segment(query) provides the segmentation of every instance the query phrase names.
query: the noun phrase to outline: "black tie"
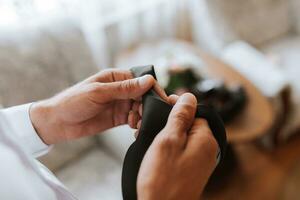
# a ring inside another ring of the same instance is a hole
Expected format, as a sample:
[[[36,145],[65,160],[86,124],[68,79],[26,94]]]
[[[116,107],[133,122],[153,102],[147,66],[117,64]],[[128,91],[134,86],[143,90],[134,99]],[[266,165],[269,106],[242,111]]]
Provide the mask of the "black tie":
[[[124,200],[137,200],[137,177],[141,163],[146,152],[149,147],[157,134],[163,129],[167,122],[168,117],[172,107],[171,105],[164,101],[151,89],[142,97],[143,109],[142,123],[139,132],[139,134],[136,140],[129,148],[126,154],[123,165],[122,176],[122,191]],[[208,122],[214,136],[218,143],[220,150],[220,161],[224,158],[227,142],[225,129],[223,123],[221,119],[215,111],[211,108],[204,105],[198,105],[196,115],[197,118],[205,118]],[[155,71],[153,66],[146,66],[142,67],[137,67],[130,69],[135,77],[139,77],[147,74],[151,75],[156,79]]]

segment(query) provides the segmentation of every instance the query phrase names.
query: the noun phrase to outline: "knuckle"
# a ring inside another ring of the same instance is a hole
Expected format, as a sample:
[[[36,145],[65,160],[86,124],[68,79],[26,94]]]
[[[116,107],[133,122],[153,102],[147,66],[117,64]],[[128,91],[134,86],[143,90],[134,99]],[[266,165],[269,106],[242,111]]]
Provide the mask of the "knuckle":
[[[128,92],[132,90],[132,89],[136,87],[137,83],[137,82],[132,79],[131,80],[125,81],[121,84],[120,85],[120,90],[123,91],[128,91]]]
[[[173,146],[177,144],[178,144],[179,140],[179,138],[174,134],[166,134],[159,138],[159,143],[161,148],[168,148]]]
[[[113,82],[125,80],[132,78],[132,75],[130,71],[129,70],[121,69],[106,69],[104,70],[98,73],[102,74],[101,75],[101,76],[106,78],[106,81],[104,82]]]
[[[129,89],[137,88],[139,85],[139,81],[138,83],[137,79],[132,79],[128,80]]]
[[[105,69],[99,72],[97,72],[103,76],[110,76],[117,71],[115,70],[117,69]]]

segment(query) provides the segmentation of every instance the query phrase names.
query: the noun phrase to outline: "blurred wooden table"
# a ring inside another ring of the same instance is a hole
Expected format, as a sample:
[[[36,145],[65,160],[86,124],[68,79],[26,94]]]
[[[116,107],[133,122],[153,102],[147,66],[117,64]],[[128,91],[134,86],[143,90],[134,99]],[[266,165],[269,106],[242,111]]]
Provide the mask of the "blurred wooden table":
[[[289,200],[296,200],[300,198],[300,186],[299,182],[290,182],[295,170],[300,170],[300,137],[297,137],[286,144],[276,148],[272,151],[266,151],[253,143],[241,144],[237,144],[233,146],[238,161],[238,165],[234,172],[223,186],[223,187],[203,195],[203,199],[212,200]]]
[[[171,43],[195,55],[200,57],[206,67],[206,71],[208,72],[209,76],[223,79],[226,84],[236,83],[241,85],[245,88],[248,98],[248,102],[244,110],[232,121],[226,125],[227,138],[230,143],[238,143],[251,141],[261,137],[269,131],[275,120],[275,112],[271,104],[266,97],[265,97],[256,89],[254,85],[231,67],[217,58],[202,51],[198,48],[188,43],[177,41],[172,43]],[[158,43],[145,44],[147,51],[140,50],[138,46],[123,52],[118,58],[118,65],[123,66],[133,66],[149,64],[153,63],[156,56],[163,56],[165,52],[161,52],[161,46],[168,46],[164,43]],[[169,49],[173,49],[171,45]]]
[[[233,121],[226,125],[228,141],[232,144],[231,146],[236,158],[237,164],[234,169],[233,173],[228,174],[228,179],[222,187],[204,194],[203,199],[222,200],[237,200],[241,199],[246,200],[273,200],[280,199],[285,200],[290,199],[285,191],[286,183],[289,176],[289,171],[294,168],[295,164],[300,162],[300,137],[286,145],[280,146],[272,151],[268,151],[256,145],[255,140],[268,133],[275,121],[275,112],[270,102],[245,78],[226,64],[215,57],[208,54],[188,44],[180,42],[180,45],[199,55],[203,60],[208,70],[209,75],[213,77],[222,78],[227,84],[236,83],[240,83],[245,87],[249,100],[247,105],[240,115],[236,117]],[[134,53],[136,49],[134,48],[122,55],[122,59],[130,57],[131,60],[135,60]],[[134,65],[141,63],[130,63]],[[153,44],[154,47],[160,44]],[[148,65],[149,60],[145,59]]]
[[[223,187],[204,195],[204,199],[221,200],[231,200],[235,199],[252,200],[287,200],[300,198],[300,185],[295,185],[288,183],[290,172],[296,165],[300,163],[300,137],[287,144],[277,148],[272,151],[268,151],[255,144],[255,140],[268,133],[275,121],[275,111],[269,101],[246,79],[229,66],[218,59],[197,49],[194,49],[204,61],[207,66],[210,76],[223,79],[227,84],[235,83],[239,83],[243,85],[246,90],[248,97],[248,104],[239,116],[226,125],[227,136],[235,155],[237,161],[237,165],[233,172],[227,180]],[[295,187],[299,187],[299,193],[295,192]],[[289,193],[289,191],[293,191],[293,194]]]
[[[243,76],[228,65],[217,58],[191,46],[186,47],[189,48],[193,48],[193,51],[199,54],[199,55],[203,60],[206,66],[209,76],[224,80],[225,84],[241,84],[244,88],[248,97],[248,101],[243,111],[232,121],[226,125],[227,137],[229,143],[233,143],[248,142],[260,138],[265,134],[269,132],[273,125],[275,121],[275,111],[270,101],[265,97],[261,93],[254,85]]]

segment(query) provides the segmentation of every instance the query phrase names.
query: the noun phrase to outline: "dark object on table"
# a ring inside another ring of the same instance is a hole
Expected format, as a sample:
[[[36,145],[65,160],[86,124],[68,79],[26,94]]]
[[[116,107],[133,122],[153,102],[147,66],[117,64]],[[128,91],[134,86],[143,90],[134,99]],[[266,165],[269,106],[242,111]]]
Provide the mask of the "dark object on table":
[[[182,69],[178,67],[179,68],[174,69],[169,71],[170,77],[168,84],[168,85],[165,89],[167,94],[174,94],[177,89],[182,88],[192,88],[201,78],[195,75],[195,73],[190,69]]]
[[[170,71],[170,80],[166,89],[168,94],[186,92],[191,92],[197,97],[198,101],[206,105],[212,106],[220,115],[225,123],[230,121],[242,111],[247,101],[247,97],[246,92],[243,87],[239,86],[231,87],[227,87],[221,80],[213,79],[206,79],[202,77],[197,77],[192,69],[187,68],[188,69],[178,69]]]
[[[147,150],[151,144],[155,137],[164,127],[167,121],[170,112],[172,108],[172,106],[162,100],[153,90],[149,90],[143,97],[143,111],[142,122],[139,135],[136,140],[129,148],[126,154],[123,165],[122,176],[122,188],[123,198],[126,200],[133,200],[137,199],[136,185],[137,177],[140,165]],[[218,157],[222,162],[225,154],[227,143],[225,128],[221,119],[215,111],[209,107],[204,105],[198,105],[196,115],[195,117],[199,117],[204,118],[208,121],[208,124],[218,144],[220,149],[220,153]],[[131,69],[136,78],[137,77],[147,74],[149,74],[156,78],[153,66],[147,66],[145,67],[139,67]]]
[[[245,90],[241,86],[237,86],[229,88],[225,86],[223,82],[219,80],[207,79],[203,79],[205,80],[199,82],[196,86],[191,89],[191,92],[195,94],[199,102],[212,106],[220,115],[225,123],[233,119],[243,108],[246,104],[247,99]]]

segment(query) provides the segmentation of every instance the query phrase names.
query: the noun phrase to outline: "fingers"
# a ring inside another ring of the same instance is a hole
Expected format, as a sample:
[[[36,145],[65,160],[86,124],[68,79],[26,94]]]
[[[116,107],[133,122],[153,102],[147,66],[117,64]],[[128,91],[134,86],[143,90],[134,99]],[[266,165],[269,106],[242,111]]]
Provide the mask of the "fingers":
[[[141,105],[141,102],[139,101],[134,101],[132,105],[131,111],[132,110],[136,112],[140,112],[139,111]]]
[[[154,86],[153,87],[154,90],[164,101],[169,102],[169,99],[164,90],[165,89],[162,89],[158,83],[159,82],[155,82]]]
[[[187,132],[190,128],[194,120],[195,113],[196,111],[197,101],[194,95],[193,95],[189,93],[186,93],[179,97],[170,114],[168,120],[166,127],[168,129],[174,130],[172,131],[167,131],[168,133],[175,134],[173,133],[182,134],[186,134]]]
[[[139,120],[137,124],[137,129],[140,130],[141,126],[141,122],[143,121]]]
[[[134,101],[132,105],[132,107],[128,115],[128,124],[130,127],[135,129],[139,128],[138,126],[138,122],[141,121],[141,111],[140,111],[142,106],[141,102],[137,101]]]
[[[168,102],[168,97],[165,92],[151,75],[147,75],[137,78],[133,78],[132,74],[129,70],[113,69],[108,69],[110,70],[105,70],[98,73],[86,79],[83,83],[103,83],[98,86],[99,92],[105,92],[105,87],[107,91],[108,89],[107,93],[111,92],[114,93],[110,95],[108,94],[105,96],[112,99],[109,100],[126,99],[138,99],[146,92],[152,87],[155,91],[164,101]]]
[[[131,110],[128,115],[128,123],[130,127],[136,129],[137,127],[138,121],[139,123],[140,118],[139,114],[136,112]]]
[[[168,102],[172,105],[175,105],[177,101],[179,98],[179,96],[174,94],[171,95],[167,98],[169,98]]]
[[[90,82],[88,83],[97,82],[103,82],[101,83],[112,82],[121,81],[131,79],[133,78],[133,76],[130,70],[122,69],[106,69],[88,78],[85,82]]]
[[[134,137],[137,138],[141,127],[141,120],[139,120],[137,124],[137,129],[134,133]]]
[[[203,157],[203,154],[204,155],[213,162],[216,162],[218,151],[219,146],[212,133],[206,120],[205,119],[197,118],[194,122],[189,132],[186,146],[186,150],[189,155],[199,157],[197,156]]]
[[[101,93],[103,98],[108,101],[114,100],[125,99],[134,99],[140,97],[150,89],[153,87],[156,81],[155,80],[151,75],[146,75],[141,77],[127,80],[108,83],[102,83],[99,87],[99,93]]]

